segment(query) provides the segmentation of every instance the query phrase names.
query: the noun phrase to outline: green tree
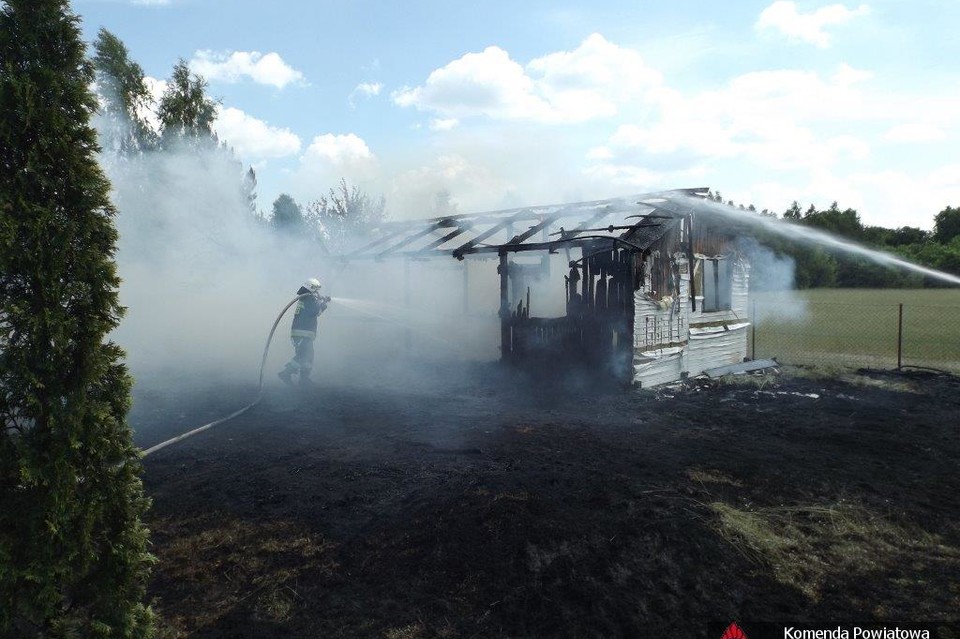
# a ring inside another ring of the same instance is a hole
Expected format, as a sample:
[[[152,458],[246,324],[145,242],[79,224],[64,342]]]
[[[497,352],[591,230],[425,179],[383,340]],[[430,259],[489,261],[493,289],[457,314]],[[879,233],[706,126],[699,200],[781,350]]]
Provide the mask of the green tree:
[[[161,140],[164,147],[176,146],[178,142],[203,148],[217,145],[217,141],[213,129],[218,103],[206,95],[207,82],[201,77],[191,73],[185,61],[181,59],[175,66],[167,87],[160,101],[158,115],[161,125]]]
[[[837,282],[838,266],[835,258],[821,249],[798,246],[793,253],[796,264],[795,274],[797,287],[802,289],[809,288],[827,288],[836,286]]]
[[[934,219],[934,232],[933,236],[936,241],[942,244],[949,244],[955,237],[960,236],[960,207],[950,207],[948,206],[937,214]]]
[[[93,61],[99,93],[104,103],[103,112],[107,119],[106,126],[101,127],[101,146],[118,154],[125,155],[140,152],[154,147],[157,142],[156,134],[145,120],[144,113],[150,106],[151,96],[146,84],[144,73],[140,65],[130,60],[128,50],[121,39],[102,27],[94,44],[95,55]]]
[[[290,196],[286,194],[281,194],[273,203],[271,222],[272,227],[279,231],[290,233],[299,233],[303,231],[305,225],[304,218],[300,205]]]
[[[928,241],[930,237],[930,233],[917,227],[912,227],[904,226],[893,230],[892,234],[886,242],[891,246],[902,246],[912,244],[919,244]]]
[[[7,637],[150,637],[153,625],[153,613],[142,603],[151,560],[141,519],[148,506],[140,480],[141,464],[126,421],[131,383],[119,347],[104,340],[122,316],[117,295],[118,279],[113,258],[116,240],[108,183],[98,166],[96,133],[89,124],[98,102],[89,88],[95,77],[80,36],[79,21],[64,0],[6,0],[0,7],[0,165],[5,176],[0,183],[0,502],[0,635]]]
[[[960,236],[956,236],[947,244],[942,244],[935,242],[928,242],[898,247],[897,251],[907,259],[932,268],[960,276]],[[931,278],[926,278],[925,283],[930,286],[945,286],[942,281]]]
[[[841,211],[838,206],[837,202],[833,202],[828,210],[818,211],[811,205],[810,209],[805,213],[801,221],[805,225],[816,227],[849,239],[860,239],[863,232],[863,227],[857,211],[849,208]]]
[[[893,230],[878,226],[863,226],[860,240],[865,244],[878,247],[888,245],[893,241],[894,235]]]
[[[800,220],[802,216],[799,204],[797,201],[793,201],[790,207],[784,212],[783,217],[785,219],[796,221]]]
[[[363,192],[358,186],[349,186],[345,179],[341,179],[337,189],[331,188],[328,196],[322,196],[307,206],[307,217],[308,225],[317,230],[319,237],[332,252],[339,252],[353,239],[361,238],[385,219],[386,202],[384,197],[374,198]]]

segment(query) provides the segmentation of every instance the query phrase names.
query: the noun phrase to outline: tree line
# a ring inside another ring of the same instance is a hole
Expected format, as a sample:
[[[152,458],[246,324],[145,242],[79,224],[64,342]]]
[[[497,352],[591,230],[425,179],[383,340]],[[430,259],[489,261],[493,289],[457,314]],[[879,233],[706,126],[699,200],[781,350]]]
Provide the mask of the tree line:
[[[863,224],[858,212],[851,208],[841,209],[836,202],[826,209],[818,209],[812,204],[805,210],[795,201],[780,215],[766,209],[759,211],[752,205],[745,206],[726,201],[728,205],[769,217],[778,218],[785,222],[818,229],[866,247],[889,253],[926,267],[960,276],[960,207],[946,207],[934,216],[933,231],[926,231],[918,227],[904,226],[893,229]],[[945,286],[942,281],[909,271],[887,267],[863,257],[833,252],[825,248],[813,247],[763,230],[752,230],[755,239],[779,256],[792,259],[795,266],[795,285],[799,288],[867,287],[872,288],[908,288]],[[717,202],[723,202],[722,194],[711,192],[708,197]],[[765,282],[762,273],[758,273],[755,284],[762,289]]]
[[[169,152],[191,152],[201,153],[237,167],[237,186],[250,213],[256,215],[256,173],[251,166],[244,172],[239,170],[242,165],[227,145],[219,140],[213,128],[219,103],[207,94],[207,83],[202,77],[191,72],[186,61],[181,58],[175,65],[155,108],[143,68],[130,58],[128,49],[118,37],[102,27],[93,45],[94,54],[91,60],[100,104],[98,124],[99,142],[107,161],[120,163],[145,154]],[[157,127],[150,123],[151,115],[156,119]]]
[[[328,193],[304,205],[300,204],[288,194],[283,193],[273,202],[271,216],[269,220],[270,226],[279,233],[294,237],[305,237],[316,242],[329,254],[339,253],[354,238],[364,235],[379,224],[386,216],[386,201],[384,197],[375,198],[364,192],[358,187],[349,185],[344,178],[336,188],[330,188]]]
[[[92,60],[96,75],[97,91],[102,100],[101,113],[106,121],[100,123],[100,143],[104,150],[119,160],[146,153],[188,149],[220,153],[224,159],[239,165],[230,148],[218,139],[213,127],[219,103],[207,95],[207,82],[199,75],[192,73],[183,58],[177,62],[155,109],[142,67],[130,58],[128,49],[120,39],[102,27],[93,45],[94,53]],[[375,225],[385,217],[386,205],[384,197],[375,198],[343,180],[327,193],[304,205],[299,205],[289,194],[281,194],[274,202],[269,217],[257,207],[257,177],[254,169],[249,166],[237,183],[247,208],[254,220],[287,236],[298,236],[313,239],[325,246],[332,244],[340,245],[346,236],[363,232]],[[160,130],[155,130],[148,120],[150,112],[155,113]]]

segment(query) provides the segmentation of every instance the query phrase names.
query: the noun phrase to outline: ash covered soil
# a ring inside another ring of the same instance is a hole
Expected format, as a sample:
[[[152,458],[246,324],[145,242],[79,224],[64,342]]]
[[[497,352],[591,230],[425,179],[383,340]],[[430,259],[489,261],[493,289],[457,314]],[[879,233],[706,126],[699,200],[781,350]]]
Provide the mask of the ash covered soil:
[[[491,364],[417,366],[418,376],[391,374],[373,367],[359,380],[329,375],[308,391],[269,386],[260,405],[236,419],[145,458],[145,486],[154,503],[148,518],[157,559],[149,592],[164,620],[166,637],[582,637],[705,636],[707,621],[960,620],[960,378],[932,374],[849,373],[831,378],[787,375],[740,378],[737,382],[693,380],[656,391],[627,391],[575,380],[536,382]],[[256,391],[252,385],[146,380],[138,384],[132,417],[138,444],[145,447],[244,406]]]

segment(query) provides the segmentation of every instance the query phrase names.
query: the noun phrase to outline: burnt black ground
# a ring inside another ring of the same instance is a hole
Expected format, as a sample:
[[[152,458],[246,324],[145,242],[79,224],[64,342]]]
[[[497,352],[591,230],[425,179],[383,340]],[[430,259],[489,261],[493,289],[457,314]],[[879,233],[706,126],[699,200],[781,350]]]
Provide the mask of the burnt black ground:
[[[195,637],[555,637],[703,636],[708,621],[757,620],[811,621],[960,619],[960,477],[960,379],[930,374],[860,376],[858,382],[788,377],[739,385],[692,382],[678,388],[639,392],[582,381],[539,383],[492,365],[418,365],[416,377],[371,369],[349,380],[329,375],[307,392],[271,386],[251,413],[146,458],[144,481],[154,504],[149,519],[158,560],[150,590],[172,633]],[[909,532],[906,542],[888,535],[879,546],[840,533],[785,552],[798,566],[785,570],[722,531],[717,503],[748,512],[796,508],[840,512],[850,503],[880,526]],[[255,386],[143,379],[136,390],[137,444],[147,446],[247,404]],[[850,560],[834,566],[824,559],[848,555]]]

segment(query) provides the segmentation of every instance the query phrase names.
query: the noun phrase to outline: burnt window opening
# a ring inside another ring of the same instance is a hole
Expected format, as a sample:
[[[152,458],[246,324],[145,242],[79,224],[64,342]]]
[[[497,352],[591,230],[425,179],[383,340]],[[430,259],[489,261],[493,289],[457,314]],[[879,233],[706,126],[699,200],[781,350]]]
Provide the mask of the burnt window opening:
[[[668,296],[675,296],[679,294],[679,276],[677,264],[660,250],[651,252],[648,267],[650,276],[650,294],[659,301]]]
[[[702,278],[703,312],[714,312],[732,309],[732,280],[733,270],[732,259],[703,259],[702,264]]]

